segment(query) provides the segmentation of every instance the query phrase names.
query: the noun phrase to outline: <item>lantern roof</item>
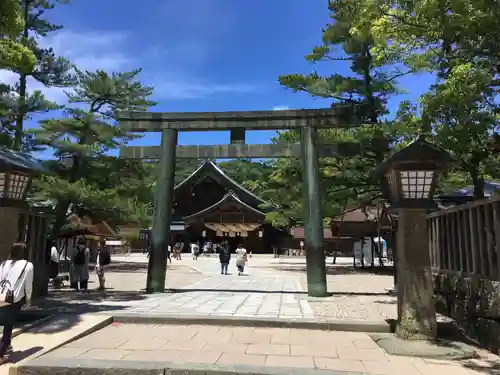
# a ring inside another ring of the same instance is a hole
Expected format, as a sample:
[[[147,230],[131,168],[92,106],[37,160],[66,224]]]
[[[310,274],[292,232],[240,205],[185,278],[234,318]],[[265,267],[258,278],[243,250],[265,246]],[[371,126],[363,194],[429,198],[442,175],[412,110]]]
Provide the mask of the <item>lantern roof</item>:
[[[412,164],[414,169],[416,165],[421,164],[423,168],[429,168],[430,165],[435,169],[441,169],[451,164],[454,160],[450,154],[443,149],[427,141],[424,136],[420,136],[401,149],[397,151],[390,156],[377,167],[375,171],[376,176],[383,177],[388,170],[397,166],[402,167],[405,165]]]
[[[16,170],[24,172],[33,173],[50,173],[48,169],[38,160],[34,158],[29,154],[14,150],[4,147],[0,147],[0,168]]]

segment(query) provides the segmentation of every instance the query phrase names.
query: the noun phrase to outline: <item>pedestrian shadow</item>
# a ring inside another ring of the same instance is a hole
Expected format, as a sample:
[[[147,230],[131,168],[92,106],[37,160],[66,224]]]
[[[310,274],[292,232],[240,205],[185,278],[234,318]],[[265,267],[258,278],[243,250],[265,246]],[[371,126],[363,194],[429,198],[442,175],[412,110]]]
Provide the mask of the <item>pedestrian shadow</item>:
[[[39,352],[43,350],[45,348],[41,346],[35,346],[33,347],[28,349],[22,350],[15,350],[7,356],[8,363],[15,364]]]

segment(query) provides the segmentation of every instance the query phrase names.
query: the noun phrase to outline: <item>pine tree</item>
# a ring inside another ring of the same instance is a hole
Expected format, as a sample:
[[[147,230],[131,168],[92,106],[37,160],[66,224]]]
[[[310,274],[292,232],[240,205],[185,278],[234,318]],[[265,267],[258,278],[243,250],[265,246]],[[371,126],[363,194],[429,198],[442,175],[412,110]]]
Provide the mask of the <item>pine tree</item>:
[[[69,207],[84,208],[100,214],[116,212],[120,215],[130,209],[120,196],[120,190],[123,184],[103,188],[90,177],[93,165],[102,171],[95,163],[102,163],[109,159],[108,152],[125,144],[138,136],[121,129],[116,123],[115,118],[117,111],[125,109],[132,110],[146,110],[154,103],[148,99],[152,93],[152,88],[141,84],[137,79],[140,69],[129,72],[109,74],[103,71],[87,72],[76,70],[77,83],[72,93],[68,93],[68,105],[65,111],[67,117],[42,121],[39,129],[34,131],[37,142],[54,149],[56,157],[68,166],[58,177],[46,177],[39,184],[40,195],[57,201],[55,222],[51,237],[56,238],[64,223]]]
[[[29,150],[32,142],[24,142],[24,122],[31,114],[42,113],[61,108],[58,104],[46,99],[41,91],[36,90],[28,94],[28,78],[30,77],[48,87],[69,87],[75,82],[72,73],[72,64],[67,60],[61,57],[57,57],[51,48],[44,48],[39,45],[39,38],[45,37],[50,33],[61,29],[62,26],[50,23],[44,17],[46,11],[52,9],[58,4],[68,2],[57,0],[20,0],[20,15],[23,27],[17,38],[18,42],[34,54],[35,62],[30,70],[25,66],[11,68],[11,70],[19,75],[19,81],[12,89],[11,93],[17,98],[14,102],[8,99],[4,106],[8,106],[13,118],[3,119],[7,123],[3,131],[13,138],[10,145],[14,148]]]
[[[369,178],[373,168],[385,158],[390,149],[389,144],[400,136],[400,129],[390,122],[385,122],[380,119],[387,113],[387,99],[399,92],[396,85],[398,78],[408,73],[408,69],[401,69],[391,66],[389,59],[373,54],[372,49],[374,42],[370,27],[359,27],[354,31],[352,27],[362,15],[374,17],[366,12],[361,1],[353,0],[329,0],[329,9],[331,21],[323,30],[321,45],[314,48],[305,58],[314,64],[331,64],[334,71],[336,64],[349,63],[352,74],[346,76],[336,73],[325,77],[315,72],[308,74],[292,74],[279,77],[280,83],[296,92],[304,92],[316,97],[332,100],[332,106],[341,105],[354,105],[363,107],[362,127],[344,130],[340,129],[329,129],[318,132],[321,143],[352,142],[361,142],[364,147],[363,153],[357,156],[324,158],[320,160],[323,196],[327,203],[325,216],[329,217],[339,214],[345,207],[377,196],[379,187],[378,182]],[[275,164],[276,169],[271,176],[269,187],[270,191],[277,190],[281,192],[279,205],[283,208],[281,212],[270,214],[270,220],[282,223],[288,217],[300,218],[302,209],[300,188],[300,163],[296,160],[278,160]],[[278,136],[275,142],[293,143],[299,141],[299,134],[295,132],[284,132]],[[290,184],[290,179],[295,180],[296,184]]]
[[[430,71],[436,73],[436,81],[429,92],[421,98],[423,124],[428,132],[433,131],[439,144],[453,154],[458,161],[458,172],[466,172],[474,187],[474,195],[479,198],[484,197],[484,181],[491,174],[495,175],[498,170],[498,143],[499,131],[498,114],[500,110],[498,99],[500,84],[500,68],[498,34],[500,30],[500,3],[486,0],[432,0],[423,2],[377,1],[381,11],[378,17],[364,23],[365,27],[370,23],[376,37],[376,49],[381,55],[397,57],[396,61],[405,64],[414,70]]]

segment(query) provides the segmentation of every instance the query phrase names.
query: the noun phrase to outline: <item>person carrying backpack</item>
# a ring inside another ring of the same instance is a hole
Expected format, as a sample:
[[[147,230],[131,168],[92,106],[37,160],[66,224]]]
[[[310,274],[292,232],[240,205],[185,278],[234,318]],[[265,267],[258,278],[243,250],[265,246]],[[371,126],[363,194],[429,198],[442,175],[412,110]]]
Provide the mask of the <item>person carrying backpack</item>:
[[[221,274],[227,275],[229,263],[231,258],[231,254],[229,250],[229,246],[226,242],[222,247],[219,253],[219,258],[221,266]]]
[[[90,250],[87,246],[87,239],[83,236],[79,238],[76,246],[73,250],[71,254],[70,277],[71,287],[77,291],[82,290],[84,291],[88,289],[89,271]]]
[[[0,345],[0,366],[6,362],[5,356],[7,352],[13,350],[11,345],[13,328],[17,321],[22,307],[25,304],[29,305],[31,301],[33,282],[34,268],[33,264],[25,259],[26,247],[25,243],[14,243],[11,249],[10,258],[0,264],[0,324],[3,325],[3,333]]]
[[[98,277],[99,285],[99,290],[105,290],[105,267],[111,263],[111,255],[108,247],[106,246],[104,241],[102,241],[98,250],[97,257],[96,268],[96,272]]]

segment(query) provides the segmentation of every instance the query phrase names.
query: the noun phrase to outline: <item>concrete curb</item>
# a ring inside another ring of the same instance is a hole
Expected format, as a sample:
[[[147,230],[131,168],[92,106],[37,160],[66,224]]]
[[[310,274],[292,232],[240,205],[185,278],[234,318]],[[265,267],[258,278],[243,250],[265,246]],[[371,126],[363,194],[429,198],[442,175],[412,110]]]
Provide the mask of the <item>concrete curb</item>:
[[[78,334],[60,342],[56,345],[47,349],[42,350],[36,353],[30,358],[24,359],[17,363],[12,365],[9,369],[9,375],[20,375],[20,370],[24,365],[24,361],[27,360],[26,364],[27,363],[42,357],[42,356],[70,343],[86,336],[90,334],[107,326],[113,322],[113,317],[109,317],[103,320],[96,324],[86,329]],[[50,318],[55,319],[61,316],[51,316],[44,322],[47,322],[51,320]]]
[[[391,333],[391,325],[387,322],[347,321],[336,320],[338,321],[299,320],[276,318],[243,317],[225,316],[199,316],[142,314],[113,314],[113,321],[126,324],[168,324],[187,325],[191,324],[254,327],[286,328],[320,330],[358,332],[373,333]]]
[[[103,374],[108,375],[227,375],[323,375],[368,375],[361,373],[351,372],[316,370],[308,369],[237,365],[231,366],[226,366],[206,364],[177,364],[162,362],[124,361],[92,360],[62,359],[45,359],[41,358],[30,361],[19,368],[18,375],[99,375]]]

